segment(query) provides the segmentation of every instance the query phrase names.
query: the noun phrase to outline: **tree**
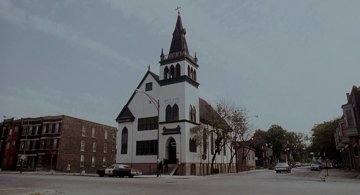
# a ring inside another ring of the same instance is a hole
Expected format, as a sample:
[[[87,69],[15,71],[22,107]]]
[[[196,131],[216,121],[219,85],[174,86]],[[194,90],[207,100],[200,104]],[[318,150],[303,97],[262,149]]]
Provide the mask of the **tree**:
[[[281,159],[281,155],[285,150],[285,144],[287,143],[286,136],[287,131],[284,129],[279,125],[272,125],[267,132],[267,136],[266,137],[267,143],[269,143],[272,145],[273,155],[275,158],[280,159]]]
[[[314,152],[315,157],[316,156],[322,156],[326,157],[330,159],[338,159],[339,157],[339,153],[336,149],[336,147],[334,135],[338,126],[340,118],[336,118],[336,119],[328,121],[326,121],[320,124],[316,124],[312,129],[312,135],[311,140],[312,142],[310,148],[312,152]]]
[[[238,154],[238,150],[242,147],[245,151],[245,147],[250,137],[250,135],[246,113],[246,109],[242,107],[237,106],[234,104],[227,101],[222,100],[217,103],[217,111],[219,115],[226,123],[230,131],[228,132],[227,136],[227,140],[230,151],[230,154],[229,169],[233,163],[234,157]],[[250,150],[247,150],[247,152],[243,151],[241,159],[243,162]],[[238,172],[238,166],[236,166],[236,172]]]

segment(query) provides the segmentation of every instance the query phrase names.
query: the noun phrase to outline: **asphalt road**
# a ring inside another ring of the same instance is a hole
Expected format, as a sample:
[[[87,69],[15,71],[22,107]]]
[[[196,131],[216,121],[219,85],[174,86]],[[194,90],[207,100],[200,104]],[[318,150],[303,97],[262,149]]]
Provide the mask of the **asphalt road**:
[[[311,171],[307,168],[294,168],[290,174],[276,174],[275,171],[267,170],[258,170],[233,174],[205,176],[200,177],[192,176],[174,176],[176,177],[164,176],[158,178],[151,176],[147,176],[131,178],[120,178],[79,176],[59,175],[19,174],[0,174],[0,195],[23,194],[28,195],[59,194],[63,195],[68,194],[74,195],[79,194],[134,194],[138,195],[145,194],[168,194],[172,195],[183,194],[189,195],[194,194],[242,194],[251,195],[260,194],[273,195],[320,194],[333,195],[359,194],[360,190],[360,179],[346,178],[340,176],[334,173],[330,170],[328,179],[323,180],[323,173]]]

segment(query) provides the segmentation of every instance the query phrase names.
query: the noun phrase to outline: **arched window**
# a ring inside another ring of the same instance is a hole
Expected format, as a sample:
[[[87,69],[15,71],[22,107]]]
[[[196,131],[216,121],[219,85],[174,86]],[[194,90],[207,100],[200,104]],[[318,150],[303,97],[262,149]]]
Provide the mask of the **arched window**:
[[[180,66],[178,63],[176,66],[176,77],[180,77],[181,73]]]
[[[190,72],[190,66],[188,64],[188,77],[191,77]]]
[[[170,78],[174,78],[175,76],[175,69],[173,65],[170,67]]]
[[[166,117],[165,115],[166,121],[171,121],[172,119],[172,109],[170,105],[169,104],[166,108]]]
[[[127,154],[128,142],[128,131],[126,127],[124,127],[122,131],[121,140],[121,154]]]
[[[193,78],[193,68],[191,68],[190,73],[190,78],[194,79]]]
[[[189,113],[189,117],[190,121],[193,121],[193,113],[192,115],[193,111],[192,105],[190,105]]]
[[[169,70],[168,67],[165,67],[164,72],[164,79],[168,79],[169,74]]]
[[[193,120],[191,121],[196,122],[196,110],[195,105],[192,110],[192,118]]]
[[[197,80],[196,75],[196,70],[194,70],[193,73],[193,80],[197,81],[195,80]]]
[[[172,109],[172,120],[179,120],[179,108],[177,104],[174,104],[173,108]]]

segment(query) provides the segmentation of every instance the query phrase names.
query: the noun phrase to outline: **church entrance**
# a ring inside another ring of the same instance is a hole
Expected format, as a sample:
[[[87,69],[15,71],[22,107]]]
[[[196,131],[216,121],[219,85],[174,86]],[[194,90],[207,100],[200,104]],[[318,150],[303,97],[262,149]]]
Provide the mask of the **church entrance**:
[[[170,138],[169,142],[168,143],[167,150],[168,148],[168,164],[175,164],[177,163],[176,154],[176,143],[174,139],[175,138]]]

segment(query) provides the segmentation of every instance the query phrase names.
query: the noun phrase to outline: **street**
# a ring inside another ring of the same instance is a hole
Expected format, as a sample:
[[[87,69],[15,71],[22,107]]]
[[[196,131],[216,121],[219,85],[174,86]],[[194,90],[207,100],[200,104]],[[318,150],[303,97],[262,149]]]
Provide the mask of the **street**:
[[[278,195],[283,194],[289,195],[290,194],[322,194],[333,195],[359,194],[360,179],[345,178],[338,176],[333,176],[336,170],[329,170],[329,177],[324,181],[322,175],[326,172],[311,171],[307,168],[294,168],[290,174],[285,173],[277,174],[271,170],[257,170],[233,174],[202,176],[163,176],[159,178],[152,176],[146,176],[131,178],[120,178],[85,176],[55,175],[23,174],[4,173],[0,175],[0,194],[25,194],[29,195],[56,194],[169,194],[173,195],[182,194],[270,194]]]

